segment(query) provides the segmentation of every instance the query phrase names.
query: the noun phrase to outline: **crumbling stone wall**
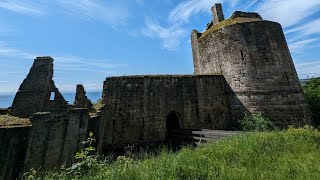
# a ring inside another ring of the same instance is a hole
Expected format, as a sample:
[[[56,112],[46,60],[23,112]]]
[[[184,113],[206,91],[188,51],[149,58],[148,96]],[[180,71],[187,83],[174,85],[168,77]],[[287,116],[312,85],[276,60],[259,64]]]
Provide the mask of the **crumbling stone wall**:
[[[9,110],[8,108],[0,108],[0,115],[7,115]]]
[[[99,132],[100,140],[98,149],[100,150],[109,145],[114,146],[120,146],[128,144],[146,143],[150,142],[165,141],[167,133],[166,122],[169,115],[173,113],[179,117],[179,128],[214,129],[226,129],[230,127],[227,93],[224,86],[225,82],[222,75],[199,75],[195,76],[191,75],[156,75],[154,76],[135,76],[113,77],[107,78],[104,84],[104,103],[105,105],[99,125]]]
[[[14,179],[18,178],[22,170],[26,152],[26,148],[28,143],[28,134],[30,127],[11,127],[9,128],[0,128],[0,179]]]
[[[61,94],[56,87],[53,80],[53,59],[50,57],[37,57],[34,62],[32,67],[29,73],[26,78],[21,85],[15,97],[10,111],[10,115],[26,118],[37,112],[43,112],[45,111],[58,113],[67,111],[68,107],[67,103]],[[51,96],[55,96],[53,100],[49,100]]]
[[[79,151],[82,147],[81,141],[87,140],[86,139],[88,122],[89,118],[88,109],[73,109],[68,112],[68,114],[56,115],[46,112],[35,113],[31,118],[32,126],[30,130],[29,136],[29,140],[26,153],[26,157],[24,163],[24,169],[27,170],[40,167],[47,169],[59,168],[63,164],[69,165],[74,161],[74,157],[77,151]]]
[[[86,91],[84,90],[84,86],[80,84],[78,84],[76,88],[76,93],[75,100],[73,104],[73,107],[76,108],[85,108],[92,109],[93,103],[92,105],[91,99],[90,101],[86,95]]]
[[[235,95],[234,97],[230,97],[232,117],[234,121],[241,119],[245,110],[252,112],[262,112],[279,126],[293,124],[302,125],[310,122],[311,117],[290,53],[280,24],[274,22],[259,20],[260,16],[254,13],[248,13],[236,12],[232,17],[237,18],[237,23],[229,25],[225,23],[221,28],[215,29],[215,26],[202,34],[194,30],[191,35],[194,59],[194,66],[195,74],[201,74],[222,73]],[[241,105],[240,107],[238,103],[232,103],[239,100]],[[254,18],[255,22],[249,19]]]

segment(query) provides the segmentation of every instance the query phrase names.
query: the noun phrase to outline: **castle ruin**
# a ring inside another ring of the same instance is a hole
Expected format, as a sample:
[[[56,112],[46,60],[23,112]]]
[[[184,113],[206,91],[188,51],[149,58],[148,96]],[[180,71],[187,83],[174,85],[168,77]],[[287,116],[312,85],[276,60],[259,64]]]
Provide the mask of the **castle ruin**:
[[[278,126],[284,128],[291,124],[301,126],[312,122],[311,115],[302,89],[280,24],[262,19],[259,14],[236,11],[229,19],[224,19],[221,4],[217,4],[212,8],[213,18],[203,33],[193,30],[191,36],[194,67],[194,74],[186,75],[152,75],[107,77],[103,84],[103,107],[93,115],[89,116],[89,110],[92,105],[85,95],[83,86],[77,86],[77,96],[73,106],[68,104],[56,87],[52,79],[53,73],[53,59],[49,57],[40,57],[36,59],[27,77],[21,85],[17,93],[9,114],[13,116],[30,118],[32,127],[8,128],[0,128],[1,139],[0,160],[7,163],[0,168],[1,173],[9,173],[11,169],[27,170],[32,167],[39,167],[50,168],[58,166],[66,162],[70,164],[74,161],[73,157],[75,152],[81,148],[81,141],[85,139],[89,131],[95,133],[97,140],[97,149],[100,154],[131,144],[143,145],[167,141],[170,135],[169,131],[176,129],[201,129],[234,130],[246,112],[253,114],[261,112]]]

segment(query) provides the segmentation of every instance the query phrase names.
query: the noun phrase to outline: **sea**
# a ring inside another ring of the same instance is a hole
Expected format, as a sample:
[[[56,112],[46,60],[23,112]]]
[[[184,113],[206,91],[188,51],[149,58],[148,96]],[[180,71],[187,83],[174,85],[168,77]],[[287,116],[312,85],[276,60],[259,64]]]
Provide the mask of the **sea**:
[[[0,93],[0,108],[7,108],[12,106],[12,103],[15,96],[15,93]],[[102,96],[102,92],[87,92],[86,95],[93,103],[96,103]],[[69,104],[73,104],[75,97],[75,92],[68,92],[66,93],[62,93],[62,94],[66,101],[68,101]]]

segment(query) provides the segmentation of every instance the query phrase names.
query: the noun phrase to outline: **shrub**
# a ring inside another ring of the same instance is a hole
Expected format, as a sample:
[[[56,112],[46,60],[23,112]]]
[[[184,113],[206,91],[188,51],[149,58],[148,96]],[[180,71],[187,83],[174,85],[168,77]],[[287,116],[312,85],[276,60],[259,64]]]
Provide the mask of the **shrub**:
[[[246,131],[264,131],[277,130],[277,129],[273,122],[272,122],[261,113],[251,114],[247,112],[246,112],[243,119],[239,121],[241,128],[241,130]]]
[[[303,84],[303,87],[307,102],[308,102],[314,121],[315,125],[319,126],[320,124],[320,78],[313,78],[307,81],[306,82],[304,86]]]

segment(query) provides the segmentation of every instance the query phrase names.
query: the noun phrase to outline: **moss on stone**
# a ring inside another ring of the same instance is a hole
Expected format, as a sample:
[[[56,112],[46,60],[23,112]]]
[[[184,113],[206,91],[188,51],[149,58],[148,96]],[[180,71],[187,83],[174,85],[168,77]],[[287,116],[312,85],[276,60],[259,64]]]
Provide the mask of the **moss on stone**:
[[[250,22],[263,21],[262,19],[256,18],[248,18],[238,17],[240,18],[228,19],[224,20],[213,26],[209,29],[202,33],[202,34],[199,39],[200,40],[210,34],[222,28],[222,27],[229,26],[235,24]]]
[[[113,76],[106,78],[109,79],[126,79],[143,78],[175,78],[190,78],[194,77],[195,78],[199,77],[212,76],[220,76],[223,74],[219,73],[211,73],[209,74],[202,75],[186,74],[178,74],[174,75],[164,74],[163,75],[159,74],[143,75],[137,75],[121,76]]]

